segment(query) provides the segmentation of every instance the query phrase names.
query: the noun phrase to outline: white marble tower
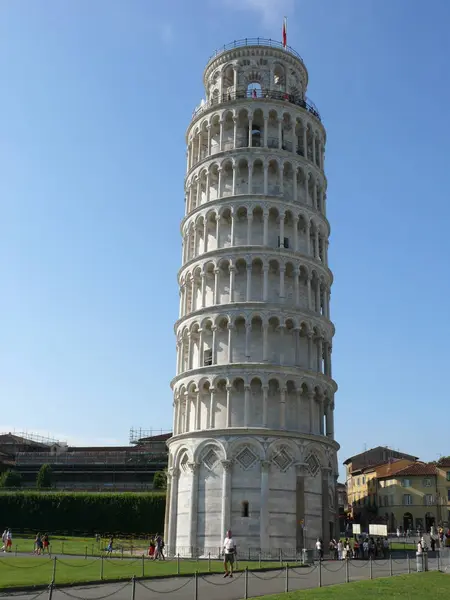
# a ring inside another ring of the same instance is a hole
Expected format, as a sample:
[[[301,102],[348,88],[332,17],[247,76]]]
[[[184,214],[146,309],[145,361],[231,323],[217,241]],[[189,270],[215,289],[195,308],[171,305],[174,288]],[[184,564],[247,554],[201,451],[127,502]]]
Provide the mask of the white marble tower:
[[[331,351],[334,327],[330,319],[330,289],[333,278],[328,265],[328,238],[331,230],[326,216],[326,178],[323,170],[326,133],[317,110],[305,97],[309,74],[300,56],[291,48],[260,38],[235,42],[218,50],[208,61],[203,78],[207,99],[195,110],[187,132],[187,173],[185,181],[185,216],[180,227],[183,240],[182,265],[178,276],[180,288],[180,314],[175,326],[177,345],[177,371],[172,383],[174,398],[174,434],[169,443],[169,475],[165,539],[170,551],[184,554],[209,552],[221,546],[227,527],[232,529],[240,549],[285,550],[310,546],[318,535],[326,544],[338,521],[336,494],[338,444],[334,440],[334,395],[337,388],[331,374]]]

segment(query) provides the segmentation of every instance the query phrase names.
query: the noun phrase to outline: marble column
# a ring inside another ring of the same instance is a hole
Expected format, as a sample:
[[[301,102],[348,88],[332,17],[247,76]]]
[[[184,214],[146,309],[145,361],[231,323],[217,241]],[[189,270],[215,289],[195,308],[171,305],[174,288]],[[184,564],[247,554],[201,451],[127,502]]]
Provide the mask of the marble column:
[[[233,343],[232,345],[233,339],[233,333],[234,326],[232,323],[228,322],[227,326],[228,332],[228,362],[230,365],[233,361]]]
[[[221,536],[224,540],[227,529],[231,529],[231,476],[232,462],[227,460],[222,460],[223,473],[222,478],[222,494],[221,529],[222,529]]]
[[[234,265],[230,265],[229,270],[230,275],[229,288],[229,298],[230,303],[233,303],[234,301],[235,278],[235,267]]]
[[[280,391],[280,428],[282,429],[286,429],[286,392],[287,392],[286,388],[282,388]]]
[[[314,407],[315,409],[314,400],[315,396],[314,392],[308,392],[309,408],[309,431],[310,435],[315,433]]]
[[[269,531],[269,483],[270,461],[261,461],[261,487],[260,510],[260,546],[262,551],[268,551],[271,547]]]
[[[187,463],[192,474],[192,484],[191,493],[189,501],[189,538],[188,545],[190,549],[190,554],[193,559],[198,556],[197,546],[197,526],[198,504],[198,481],[199,463]]]
[[[232,417],[232,394],[233,386],[229,385],[226,386],[227,396],[226,417],[226,427],[231,427]]]
[[[245,396],[244,397],[244,426],[247,427],[249,426],[250,418],[250,400],[251,390],[250,385],[244,385]]]
[[[262,386],[263,398],[263,427],[267,428],[268,426],[268,393],[269,389],[268,385],[264,385]]]
[[[215,396],[216,390],[213,386],[210,389],[210,399],[209,418],[208,428],[212,430],[215,426],[215,405],[216,407]]]
[[[180,473],[179,469],[173,468],[169,470],[169,476],[171,480],[170,509],[168,540],[169,550],[174,556],[176,553],[176,542],[177,524],[178,490],[179,477]]]

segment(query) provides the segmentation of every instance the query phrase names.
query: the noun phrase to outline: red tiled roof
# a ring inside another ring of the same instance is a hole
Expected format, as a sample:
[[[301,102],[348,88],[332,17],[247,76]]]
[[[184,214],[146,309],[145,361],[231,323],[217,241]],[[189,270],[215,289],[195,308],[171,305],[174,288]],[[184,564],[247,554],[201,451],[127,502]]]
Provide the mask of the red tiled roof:
[[[427,463],[423,463],[417,462],[409,466],[396,472],[396,476],[437,476],[437,470],[435,464]]]

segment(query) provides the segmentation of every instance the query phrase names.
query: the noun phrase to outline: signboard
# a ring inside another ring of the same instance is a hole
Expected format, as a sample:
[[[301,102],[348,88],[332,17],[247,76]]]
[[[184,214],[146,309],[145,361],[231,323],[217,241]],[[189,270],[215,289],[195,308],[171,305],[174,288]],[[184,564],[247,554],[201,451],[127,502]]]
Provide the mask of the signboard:
[[[369,535],[378,536],[382,536],[387,537],[387,525],[375,524],[370,524],[369,527]]]
[[[360,524],[352,524],[352,529],[353,535],[358,534],[360,535],[361,533],[361,528]]]

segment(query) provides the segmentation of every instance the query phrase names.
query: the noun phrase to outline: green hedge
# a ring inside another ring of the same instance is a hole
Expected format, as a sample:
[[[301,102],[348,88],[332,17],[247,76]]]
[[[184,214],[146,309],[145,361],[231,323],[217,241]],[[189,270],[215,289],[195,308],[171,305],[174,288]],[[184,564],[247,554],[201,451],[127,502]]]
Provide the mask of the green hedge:
[[[0,492],[0,512],[3,524],[17,531],[32,530],[48,531],[54,533],[121,533],[129,534],[162,532],[164,527],[165,501],[165,493],[98,493],[54,492]]]

